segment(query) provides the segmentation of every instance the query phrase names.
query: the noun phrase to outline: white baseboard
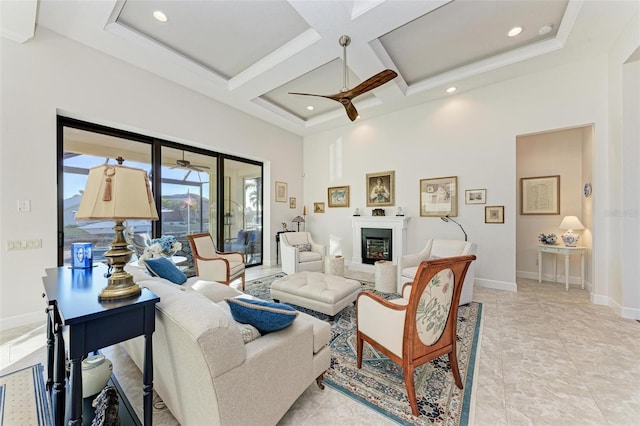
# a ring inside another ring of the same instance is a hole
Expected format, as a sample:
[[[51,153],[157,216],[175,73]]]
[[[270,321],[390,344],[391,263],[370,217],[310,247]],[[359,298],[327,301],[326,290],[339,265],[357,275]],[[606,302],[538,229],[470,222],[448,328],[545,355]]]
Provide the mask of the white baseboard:
[[[608,303],[602,303],[609,306],[615,313],[624,318],[640,320],[640,309],[621,306],[621,305],[611,298],[600,296],[601,298],[606,299]],[[593,301],[593,294],[592,299]]]
[[[516,274],[517,278],[521,278],[534,280],[538,280],[538,272],[521,271],[517,271]],[[569,276],[569,285],[581,285],[581,278],[577,276]],[[542,273],[542,281],[548,281],[552,282],[556,279],[553,275]],[[560,274],[559,274],[556,282],[564,284],[565,282],[565,276]],[[587,282],[585,282],[585,288],[590,288]]]
[[[38,311],[20,315],[0,319],[0,331],[4,331],[15,328],[27,325],[38,323],[46,323],[46,315],[43,308],[43,311]]]
[[[517,291],[517,284],[513,283],[491,280],[475,278],[475,286],[506,291],[510,291],[515,292]]]

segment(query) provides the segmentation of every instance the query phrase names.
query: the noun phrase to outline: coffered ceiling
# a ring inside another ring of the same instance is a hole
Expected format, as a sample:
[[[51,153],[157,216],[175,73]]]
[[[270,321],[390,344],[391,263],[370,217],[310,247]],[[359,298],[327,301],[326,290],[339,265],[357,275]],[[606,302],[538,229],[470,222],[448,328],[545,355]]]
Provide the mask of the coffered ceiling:
[[[376,0],[332,0],[248,1],[188,0],[39,0],[35,23],[293,132],[302,135],[338,126],[351,125],[341,104],[330,99],[292,95],[288,92],[301,92],[326,95],[337,93],[343,88],[343,49],[338,42],[341,35],[349,35],[352,41],[347,48],[348,88],[352,87],[385,69],[394,69],[400,76],[366,94],[355,98],[354,103],[362,120],[528,73],[550,68],[605,51],[637,8],[635,1],[595,0]],[[519,35],[510,38],[506,33],[517,25],[523,29]],[[162,11],[168,20],[160,23],[153,15],[155,11]],[[453,94],[444,91],[451,86],[458,87]]]

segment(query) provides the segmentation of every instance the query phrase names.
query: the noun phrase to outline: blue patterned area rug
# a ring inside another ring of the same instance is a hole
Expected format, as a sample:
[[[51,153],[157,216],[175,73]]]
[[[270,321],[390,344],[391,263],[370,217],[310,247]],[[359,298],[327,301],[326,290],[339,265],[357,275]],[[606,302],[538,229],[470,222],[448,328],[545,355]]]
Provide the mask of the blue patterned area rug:
[[[43,368],[41,364],[37,364],[0,377],[0,425],[21,425],[48,426],[52,424],[51,412],[47,395],[44,384]]]
[[[324,378],[326,384],[359,402],[369,406],[388,418],[400,424],[409,425],[468,425],[473,384],[474,369],[476,362],[481,319],[482,304],[473,302],[458,309],[457,343],[459,370],[465,387],[461,390],[456,387],[446,355],[417,368],[414,376],[420,417],[413,416],[409,403],[401,367],[374,349],[365,342],[362,369],[356,368],[356,351],[355,308],[352,304],[339,313],[331,323],[331,348],[332,356],[331,365]],[[265,300],[270,300],[269,289],[271,282],[285,274],[278,274],[246,283],[246,293]],[[299,310],[329,322],[328,316],[305,308],[294,306]],[[375,292],[367,283],[363,283],[363,288],[374,292],[387,299],[398,298],[400,295]]]

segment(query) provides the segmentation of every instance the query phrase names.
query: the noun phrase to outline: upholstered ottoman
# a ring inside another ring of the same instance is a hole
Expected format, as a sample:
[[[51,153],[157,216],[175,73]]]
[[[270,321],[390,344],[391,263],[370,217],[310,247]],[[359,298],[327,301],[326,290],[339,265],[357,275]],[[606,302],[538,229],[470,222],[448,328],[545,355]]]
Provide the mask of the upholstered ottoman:
[[[303,271],[298,273],[288,275],[273,282],[270,289],[271,296],[273,300],[289,303],[327,314],[332,317],[350,304],[354,302],[361,289],[361,285],[358,281],[337,276],[316,272]]]

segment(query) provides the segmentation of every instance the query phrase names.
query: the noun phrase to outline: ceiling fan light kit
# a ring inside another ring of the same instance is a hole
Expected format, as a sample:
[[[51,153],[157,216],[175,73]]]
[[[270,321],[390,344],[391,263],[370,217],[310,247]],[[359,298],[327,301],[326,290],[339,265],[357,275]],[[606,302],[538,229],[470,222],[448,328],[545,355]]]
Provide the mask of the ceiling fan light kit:
[[[341,103],[344,107],[348,117],[351,121],[355,121],[360,116],[352,102],[354,98],[378,87],[390,81],[398,75],[395,71],[388,69],[384,70],[364,81],[352,89],[348,89],[348,72],[346,52],[346,48],[351,42],[350,36],[342,35],[339,39],[339,43],[343,48],[343,87],[340,93],[329,95],[322,95],[306,93],[293,92],[289,92],[289,94],[320,97],[330,99]]]

